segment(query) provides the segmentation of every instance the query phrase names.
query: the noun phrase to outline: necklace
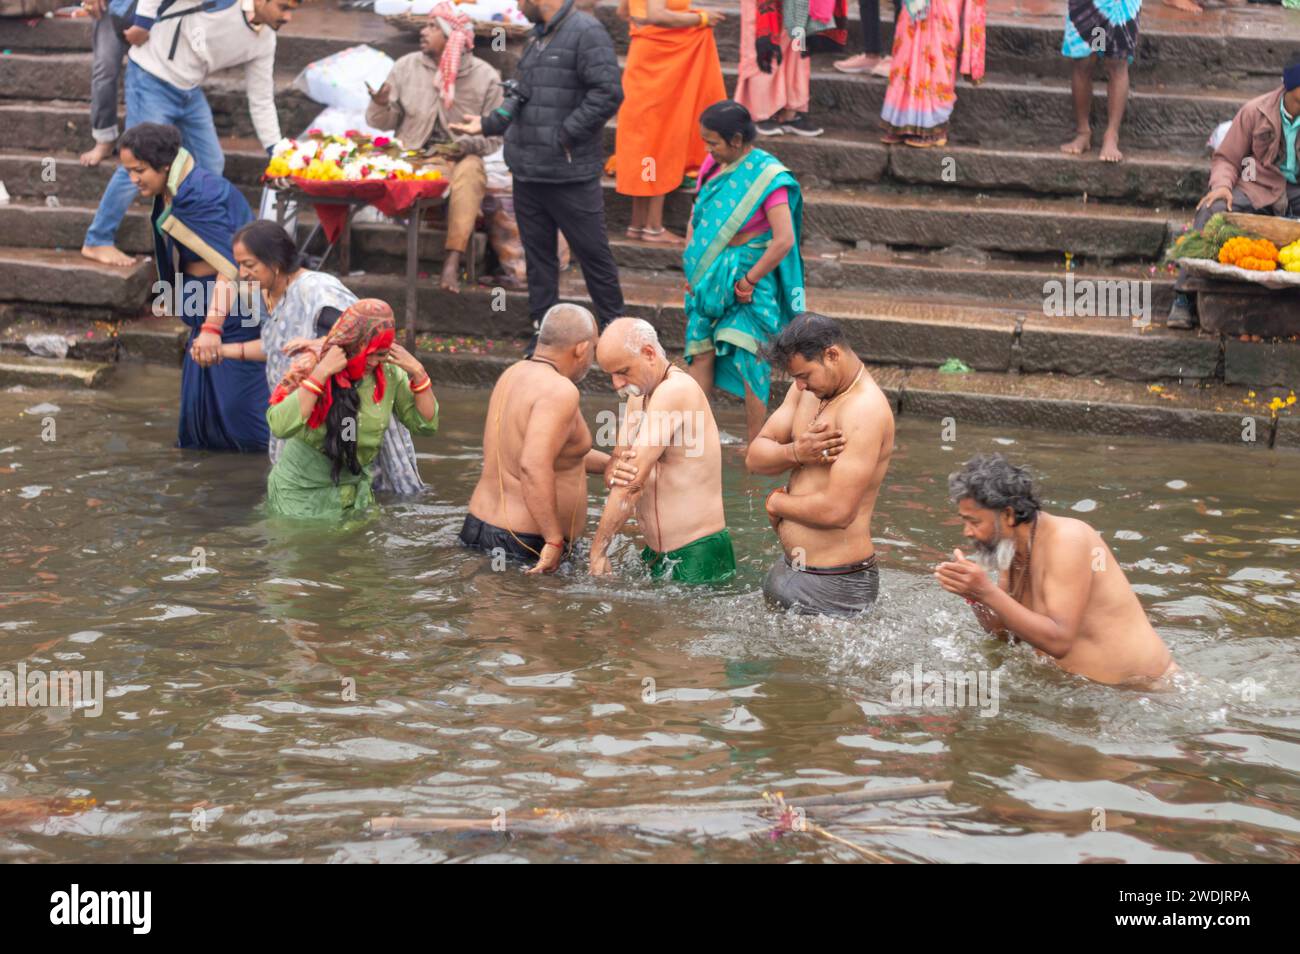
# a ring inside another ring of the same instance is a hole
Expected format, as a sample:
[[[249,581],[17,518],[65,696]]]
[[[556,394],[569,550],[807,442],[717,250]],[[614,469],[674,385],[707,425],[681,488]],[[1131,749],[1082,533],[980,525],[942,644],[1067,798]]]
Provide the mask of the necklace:
[[[823,412],[852,390],[857,384],[865,370],[865,365],[862,365],[857,374],[849,386],[838,393],[829,398],[822,400],[816,413],[809,426],[816,424]]]
[[[546,364],[552,367],[557,373],[561,373],[556,363],[547,358],[534,355],[526,359],[529,361]]]

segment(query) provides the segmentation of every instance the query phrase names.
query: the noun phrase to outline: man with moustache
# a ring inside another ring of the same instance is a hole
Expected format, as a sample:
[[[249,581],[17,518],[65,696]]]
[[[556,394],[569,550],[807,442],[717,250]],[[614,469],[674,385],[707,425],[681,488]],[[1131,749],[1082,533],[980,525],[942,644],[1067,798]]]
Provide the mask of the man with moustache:
[[[617,471],[610,456],[592,448],[592,436],[580,412],[578,384],[590,369],[596,349],[597,329],[593,314],[581,306],[561,302],[544,315],[535,354],[512,365],[499,378],[490,397],[483,439],[484,465],[459,537],[463,545],[534,564],[528,573],[553,573],[585,527],[587,500],[586,474],[605,473],[607,485],[636,476],[630,462]]]
[[[784,368],[794,380],[778,410],[769,418],[747,452],[746,465],[751,474],[791,473],[789,483],[768,495],[766,509],[786,555],[771,568],[764,582],[764,594],[777,605],[803,613],[848,616],[868,610],[878,595],[879,579],[870,526],[874,505],[894,447],[894,420],[890,404],[833,320],[810,312],[797,316],[765,349],[774,368]]]
[[[949,489],[964,524],[963,535],[974,543],[974,560],[955,550],[953,560],[939,565],[935,574],[942,588],[967,599],[983,629],[1002,638],[1019,637],[1065,670],[1101,683],[1147,689],[1166,689],[1178,668],[1164,642],[1154,630],[1125,575],[1098,532],[1079,519],[1046,514],[1036,499],[1030,474],[998,454],[975,456],[949,478]],[[996,583],[988,574],[997,571]]]
[[[734,577],[737,567],[723,507],[720,438],[707,395],[687,372],[670,364],[652,325],[641,319],[625,317],[613,321],[600,336],[596,359],[620,397],[627,401],[626,423],[618,438],[617,458],[632,450],[641,478],[611,488],[591,548],[590,571],[594,576],[611,573],[608,546],[635,510],[638,525],[647,543],[640,556],[654,577],[692,584],[717,584]]]

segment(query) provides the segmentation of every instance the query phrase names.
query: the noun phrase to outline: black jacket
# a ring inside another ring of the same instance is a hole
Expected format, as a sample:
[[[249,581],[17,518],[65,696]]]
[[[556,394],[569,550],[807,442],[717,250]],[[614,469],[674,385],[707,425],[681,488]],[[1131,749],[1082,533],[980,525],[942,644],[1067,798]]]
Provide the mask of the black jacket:
[[[601,23],[590,14],[573,10],[573,0],[567,0],[553,19],[534,33],[519,61],[516,78],[529,98],[512,122],[498,111],[483,117],[484,136],[505,135],[504,158],[514,177],[527,182],[579,182],[601,177],[604,164],[602,128],[616,113],[623,99],[620,70],[613,42]]]

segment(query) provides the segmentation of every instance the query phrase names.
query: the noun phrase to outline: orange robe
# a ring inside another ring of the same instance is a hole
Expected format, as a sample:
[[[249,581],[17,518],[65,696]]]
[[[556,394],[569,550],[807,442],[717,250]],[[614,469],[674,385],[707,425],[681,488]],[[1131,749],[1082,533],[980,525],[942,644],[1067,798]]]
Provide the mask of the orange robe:
[[[706,107],[727,97],[712,28],[705,26],[670,28],[632,23],[629,30],[631,38],[622,81],[625,98],[618,113],[614,162],[617,193],[641,198],[666,194],[680,187],[685,175],[696,173],[707,151],[699,132],[699,117]],[[646,17],[646,0],[630,0],[629,11],[633,19]],[[678,13],[688,10],[690,0],[668,0],[667,8]]]

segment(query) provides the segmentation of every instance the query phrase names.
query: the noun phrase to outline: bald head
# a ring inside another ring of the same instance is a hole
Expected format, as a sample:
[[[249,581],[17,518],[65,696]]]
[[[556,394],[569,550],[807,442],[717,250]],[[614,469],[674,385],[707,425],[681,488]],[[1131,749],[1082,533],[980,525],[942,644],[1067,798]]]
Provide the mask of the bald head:
[[[597,337],[597,321],[589,310],[579,305],[568,303],[561,303],[551,307],[543,317],[539,331],[538,345],[546,348],[567,349],[584,342],[590,342]]]

